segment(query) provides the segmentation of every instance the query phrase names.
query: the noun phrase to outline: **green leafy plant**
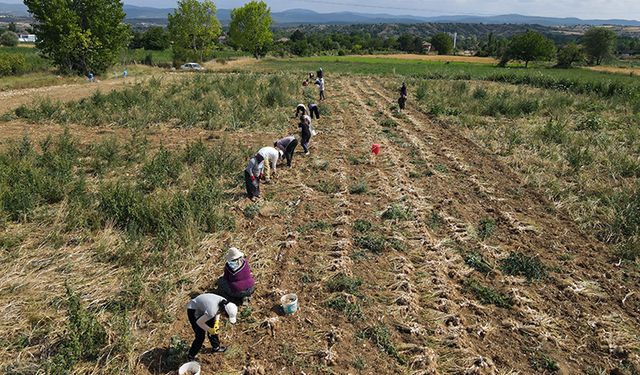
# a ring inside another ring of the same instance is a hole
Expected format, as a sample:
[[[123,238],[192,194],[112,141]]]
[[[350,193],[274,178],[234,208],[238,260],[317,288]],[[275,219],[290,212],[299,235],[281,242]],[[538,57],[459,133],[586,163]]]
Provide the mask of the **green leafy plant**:
[[[465,288],[471,292],[484,304],[492,304],[504,308],[511,308],[513,304],[513,300],[509,297],[491,288],[484,285],[477,280],[472,278],[473,279],[468,279],[465,283]]]
[[[526,277],[529,281],[542,279],[546,277],[548,272],[547,268],[537,256],[529,256],[519,252],[512,252],[509,256],[500,262],[502,271],[510,275]]]
[[[494,232],[496,228],[496,223],[494,219],[490,218],[485,218],[481,219],[477,229],[479,237],[483,240],[485,240],[491,236]]]

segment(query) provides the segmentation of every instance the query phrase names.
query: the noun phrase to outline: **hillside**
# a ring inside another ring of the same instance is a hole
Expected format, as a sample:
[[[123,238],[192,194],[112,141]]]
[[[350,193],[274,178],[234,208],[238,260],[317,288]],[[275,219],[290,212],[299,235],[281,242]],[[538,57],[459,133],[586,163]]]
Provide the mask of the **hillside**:
[[[459,16],[455,15],[426,17],[422,16],[408,15],[373,14],[353,12],[320,13],[303,9],[291,9],[272,13],[273,18],[276,24],[366,24],[393,23],[403,24],[416,23],[447,23],[470,24],[505,24],[559,26],[600,25],[640,26],[640,21],[634,20],[610,19],[589,19],[538,17],[515,14],[491,16]],[[159,23],[166,22],[166,15],[174,10],[167,8],[163,9],[148,7],[142,7],[125,4],[124,9],[127,15],[127,19],[134,20],[154,20]],[[0,3],[0,15],[4,14],[19,17],[28,17],[27,7],[21,4],[12,4]],[[230,19],[230,9],[218,9],[218,17],[222,23],[228,23]]]

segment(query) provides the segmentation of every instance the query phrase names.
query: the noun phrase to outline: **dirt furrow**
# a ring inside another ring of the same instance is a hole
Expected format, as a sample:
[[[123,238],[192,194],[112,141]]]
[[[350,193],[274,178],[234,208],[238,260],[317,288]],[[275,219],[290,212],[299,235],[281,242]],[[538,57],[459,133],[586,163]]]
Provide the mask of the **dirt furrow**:
[[[613,351],[588,348],[586,337],[594,334],[600,341],[600,346],[615,346],[628,353],[629,348],[624,331],[615,338],[605,338],[595,329],[584,322],[585,316],[598,320],[602,326],[611,327],[611,317],[624,320],[623,326],[637,325],[637,318],[629,314],[632,308],[621,305],[622,297],[629,292],[623,280],[624,275],[610,265],[602,255],[598,256],[604,249],[597,243],[578,231],[575,223],[568,221],[564,213],[550,213],[550,205],[535,192],[524,186],[513,172],[452,129],[432,122],[425,115],[411,113],[401,117],[402,131],[406,134],[421,134],[426,142],[415,136],[408,136],[414,144],[433,145],[437,161],[451,165],[456,184],[450,187],[460,201],[453,204],[453,211],[466,212],[465,216],[477,219],[479,211],[497,218],[499,226],[507,226],[507,231],[499,230],[489,243],[480,243],[481,249],[497,262],[507,256],[506,250],[538,254],[552,271],[549,279],[532,284],[511,276],[492,278],[491,282],[510,290],[516,301],[516,307],[512,313],[500,311],[489,314],[480,310],[466,316],[467,323],[485,326],[480,335],[474,335],[474,340],[500,367],[528,363],[523,357],[541,348],[555,356],[561,366],[574,372],[592,366],[594,356],[610,356],[599,363],[612,362]],[[366,81],[368,92],[377,96],[379,105],[388,108],[393,102],[381,89]],[[598,268],[612,270],[604,277],[590,272],[590,265],[597,263]],[[504,346],[502,336],[510,337],[514,345],[510,348]],[[453,231],[462,233],[463,228],[458,223],[451,223]],[[584,292],[585,288],[578,286],[585,284],[595,286],[591,292]],[[560,261],[565,256],[569,256],[572,262]],[[610,294],[609,298],[598,292],[605,290]],[[576,301],[580,301],[583,309],[576,309]],[[463,242],[469,239],[461,235],[457,239]],[[594,317],[603,313],[601,318]]]

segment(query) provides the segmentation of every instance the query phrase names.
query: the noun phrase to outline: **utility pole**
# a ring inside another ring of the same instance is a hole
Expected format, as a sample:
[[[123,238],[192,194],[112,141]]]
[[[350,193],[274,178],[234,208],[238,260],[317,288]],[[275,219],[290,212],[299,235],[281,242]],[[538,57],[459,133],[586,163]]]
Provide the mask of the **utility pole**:
[[[454,39],[453,48],[455,54],[457,43],[457,32],[454,32]]]

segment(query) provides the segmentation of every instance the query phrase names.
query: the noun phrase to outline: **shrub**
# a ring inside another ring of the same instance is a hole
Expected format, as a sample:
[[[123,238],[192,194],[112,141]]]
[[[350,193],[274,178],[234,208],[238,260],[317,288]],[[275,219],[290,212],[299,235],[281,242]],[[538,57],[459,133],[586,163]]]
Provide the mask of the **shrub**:
[[[254,203],[245,207],[243,211],[244,216],[248,219],[253,219],[257,216],[259,212],[261,207],[258,203]]]
[[[355,184],[350,187],[350,193],[353,194],[363,194],[367,192],[368,191],[368,187],[366,183],[367,182],[360,182]]]
[[[324,303],[325,306],[341,312],[346,316],[349,321],[353,322],[364,319],[364,314],[359,304],[354,302],[350,302],[345,295],[336,295]]]
[[[374,326],[371,326],[364,329],[361,334],[361,338],[366,338],[370,340],[381,350],[395,359],[400,363],[403,364],[406,362],[399,352],[395,347],[391,339],[390,334],[386,326],[382,325],[378,325]]]
[[[576,130],[581,131],[598,131],[605,127],[608,123],[601,117],[596,115],[592,115],[584,118],[576,125]]]
[[[179,177],[183,169],[183,163],[179,156],[174,153],[163,148],[162,147],[153,158],[143,166],[141,171],[142,185],[146,190],[151,191],[161,186],[165,186],[172,183],[175,183]]]
[[[327,194],[334,194],[339,192],[342,188],[340,184],[336,181],[328,180],[323,180],[319,182],[314,186],[316,190],[320,191]]]
[[[327,289],[331,292],[345,292],[350,294],[357,295],[358,289],[362,284],[362,280],[355,278],[350,277],[341,273],[329,279],[326,283]]]
[[[372,229],[373,225],[371,222],[364,220],[359,219],[355,221],[353,226],[356,231],[363,233],[369,232]]]
[[[363,249],[368,250],[376,254],[382,253],[385,249],[387,244],[385,239],[383,237],[367,235],[362,236],[355,237],[355,242],[359,247]]]
[[[474,91],[472,95],[474,99],[481,100],[486,99],[488,95],[488,93],[486,89],[482,87],[477,87]]]
[[[11,31],[4,31],[0,36],[0,45],[2,45],[8,47],[13,47],[17,46],[18,42],[18,35],[15,33]]]
[[[28,72],[29,68],[26,60],[24,56],[15,54],[0,54],[0,77],[4,76],[15,75],[19,75]]]
[[[481,253],[475,251],[469,253],[464,256],[465,263],[477,271],[486,274],[490,273],[494,268],[486,261]]]
[[[584,167],[590,165],[593,161],[593,157],[588,147],[575,144],[571,144],[566,150],[565,157],[569,164],[572,168],[575,173]]]
[[[323,231],[331,228],[331,226],[329,223],[322,221],[313,221],[315,222],[308,223],[298,227],[296,230],[301,233],[303,233],[315,230]]]
[[[428,94],[428,86],[426,82],[427,81],[420,81],[417,88],[416,93],[416,97],[417,101],[422,101],[426,99]]]
[[[444,221],[441,215],[436,211],[432,211],[427,222],[427,225],[433,230],[434,230],[440,227]]]
[[[102,325],[98,322],[96,317],[82,306],[80,298],[67,286],[68,319],[67,324],[63,337],[60,340],[57,347],[55,356],[50,360],[48,371],[53,374],[68,374],[77,361],[92,361],[96,359],[107,342],[107,335]]]
[[[398,205],[393,205],[383,212],[382,218],[386,220],[398,220],[402,221],[409,220],[412,216],[408,209],[402,206]]]
[[[479,237],[483,240],[485,240],[491,236],[494,232],[496,227],[496,223],[494,219],[490,218],[485,218],[481,219],[477,229]]]
[[[513,276],[522,276],[526,277],[528,281],[537,280],[547,277],[547,268],[537,256],[528,256],[519,252],[513,252],[506,259],[501,260],[501,269],[506,273]]]
[[[380,121],[380,125],[385,128],[396,128],[398,125],[398,123],[394,120],[390,118],[385,118]]]
[[[552,143],[561,144],[565,142],[568,136],[567,135],[566,126],[565,122],[561,121],[557,119],[550,119],[542,128],[538,130],[538,136],[542,141]]]
[[[492,304],[499,307],[506,308],[511,308],[513,304],[513,300],[509,297],[504,295],[497,291],[484,285],[477,280],[472,278],[473,279],[468,279],[465,283],[465,288],[470,291],[484,304]]]

